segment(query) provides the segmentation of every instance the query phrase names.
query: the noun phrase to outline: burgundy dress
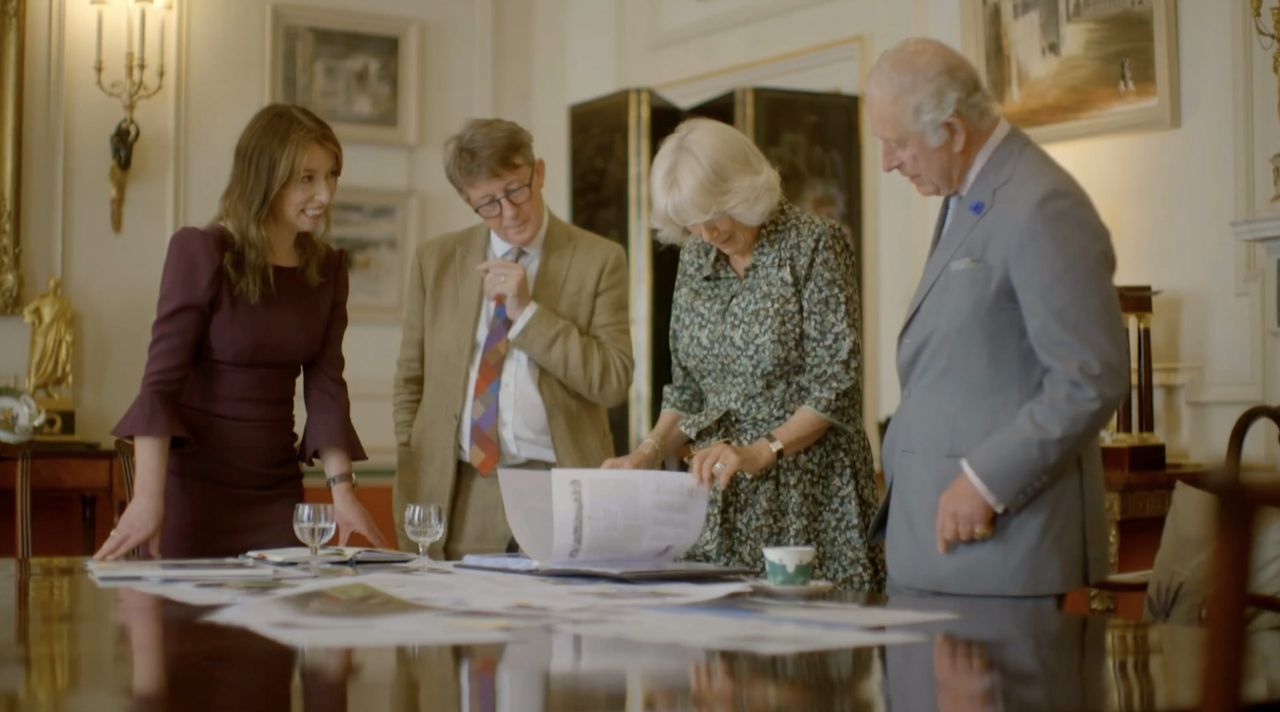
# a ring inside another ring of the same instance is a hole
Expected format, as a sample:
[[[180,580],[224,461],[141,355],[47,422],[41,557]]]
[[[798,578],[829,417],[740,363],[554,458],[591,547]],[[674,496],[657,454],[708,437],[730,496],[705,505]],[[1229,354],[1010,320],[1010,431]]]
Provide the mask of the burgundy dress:
[[[180,229],[171,239],[165,263],[147,363],[139,395],[112,432],[117,436],[171,436],[160,550],[165,557],[223,556],[240,554],[250,549],[299,545],[292,531],[292,509],[304,496],[299,462],[311,462],[321,447],[344,447],[354,461],[366,458],[350,420],[342,344],[347,322],[348,281],[344,252],[328,252],[318,286],[309,286],[296,268],[273,267],[274,292],[252,304],[235,293],[221,262],[231,240],[220,228],[187,228]],[[295,386],[302,372],[307,423],[299,446],[294,423]]]

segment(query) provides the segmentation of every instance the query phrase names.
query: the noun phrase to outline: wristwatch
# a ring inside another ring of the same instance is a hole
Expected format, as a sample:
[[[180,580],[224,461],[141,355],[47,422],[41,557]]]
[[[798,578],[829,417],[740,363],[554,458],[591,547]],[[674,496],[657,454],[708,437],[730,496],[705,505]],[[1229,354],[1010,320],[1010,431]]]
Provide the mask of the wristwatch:
[[[774,456],[776,461],[781,459],[784,453],[784,448],[782,442],[771,432],[766,432],[762,437],[764,438]]]
[[[337,474],[327,478],[326,482],[329,488],[331,489],[340,484],[349,482],[353,489],[358,489],[358,482],[354,472],[346,472]]]

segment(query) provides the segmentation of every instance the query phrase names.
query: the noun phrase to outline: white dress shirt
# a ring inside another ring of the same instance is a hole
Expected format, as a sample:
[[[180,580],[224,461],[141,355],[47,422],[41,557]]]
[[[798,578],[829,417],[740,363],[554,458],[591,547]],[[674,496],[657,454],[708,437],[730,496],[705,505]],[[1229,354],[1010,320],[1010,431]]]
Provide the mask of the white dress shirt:
[[[515,465],[531,460],[549,463],[556,462],[545,405],[538,389],[539,368],[526,352],[511,346],[504,361],[498,397],[498,416],[499,464],[505,466]],[[471,417],[477,373],[495,304],[494,300],[485,299],[475,328],[465,403],[459,429],[459,459],[464,462],[469,461]],[[519,263],[525,268],[528,290],[532,293],[544,244],[549,217],[544,207],[542,227],[531,244],[525,247]],[[513,322],[508,333],[508,339],[515,339],[539,306],[531,300],[518,319]],[[488,259],[500,258],[513,248],[492,230],[489,239]]]
[[[943,228],[943,236],[939,241],[945,240],[945,232],[955,211],[964,200],[963,196],[972,186],[977,176],[1001,141],[1006,137],[1010,130],[1010,125],[1005,119],[1000,118],[995,129],[976,155],[974,160],[967,173],[960,193],[951,195],[946,199],[952,201]],[[1002,513],[1006,507],[1000,502],[972,468],[966,459],[961,458],[960,463],[965,475],[988,503],[998,513]]]

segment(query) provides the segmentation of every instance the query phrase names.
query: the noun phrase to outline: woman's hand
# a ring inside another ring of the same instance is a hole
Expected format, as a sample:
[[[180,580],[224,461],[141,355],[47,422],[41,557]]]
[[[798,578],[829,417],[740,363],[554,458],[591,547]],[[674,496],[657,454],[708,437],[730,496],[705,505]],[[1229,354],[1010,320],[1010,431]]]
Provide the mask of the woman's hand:
[[[163,517],[164,504],[159,496],[145,496],[139,493],[129,504],[104,544],[94,555],[94,560],[112,560],[120,558],[128,554],[136,547],[145,545],[147,551],[152,558],[159,558],[159,535]]]
[[[723,442],[716,443],[695,451],[689,462],[689,470],[694,479],[704,487],[710,488],[714,481],[722,491],[728,487],[733,477],[738,474],[756,475],[774,463],[773,451],[761,440],[746,446],[736,446]]]
[[[643,445],[629,454],[607,459],[599,466],[604,469],[621,469],[646,470],[659,469],[661,458],[655,448]]]
[[[388,543],[367,510],[357,497],[353,487],[348,483],[343,483],[334,488],[332,492],[335,508],[335,516],[339,532],[339,546],[346,546],[351,533],[359,533],[370,541],[377,548],[389,548]]]

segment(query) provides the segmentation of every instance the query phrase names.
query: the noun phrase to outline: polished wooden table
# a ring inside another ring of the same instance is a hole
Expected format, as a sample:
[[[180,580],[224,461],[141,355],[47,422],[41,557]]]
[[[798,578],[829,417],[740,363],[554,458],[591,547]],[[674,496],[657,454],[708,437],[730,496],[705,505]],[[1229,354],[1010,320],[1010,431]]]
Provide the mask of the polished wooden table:
[[[915,628],[927,634],[925,643],[781,656],[764,656],[586,638],[544,630],[527,631],[506,646],[471,646],[293,650],[245,631],[201,622],[202,609],[166,601],[129,589],[101,589],[83,573],[81,559],[0,559],[0,710],[127,709],[314,710],[686,710],[1097,710],[1187,709],[1196,706],[1204,630],[1062,614],[1034,607],[967,599],[894,599],[898,607],[942,607],[959,612],[961,619]],[[1280,630],[1249,637],[1250,672],[1244,692],[1251,701],[1280,698]]]

